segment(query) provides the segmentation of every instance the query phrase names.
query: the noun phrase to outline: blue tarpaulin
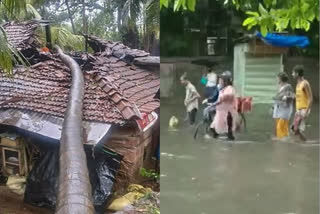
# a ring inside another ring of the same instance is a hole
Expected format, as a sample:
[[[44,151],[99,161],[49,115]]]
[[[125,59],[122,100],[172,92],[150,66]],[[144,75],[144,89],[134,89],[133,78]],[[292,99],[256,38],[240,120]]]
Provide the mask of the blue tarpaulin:
[[[256,36],[261,39],[266,43],[270,45],[281,47],[298,47],[303,48],[307,47],[310,43],[308,37],[304,36],[299,36],[283,35],[271,33],[268,33],[264,38],[260,32],[258,32],[257,31]]]

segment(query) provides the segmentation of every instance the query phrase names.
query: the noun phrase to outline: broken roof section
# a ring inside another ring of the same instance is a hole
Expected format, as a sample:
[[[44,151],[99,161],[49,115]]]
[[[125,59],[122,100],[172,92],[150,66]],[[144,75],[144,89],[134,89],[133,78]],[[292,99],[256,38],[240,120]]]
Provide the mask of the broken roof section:
[[[96,53],[100,52],[107,56],[113,56],[119,58],[125,58],[128,63],[132,63],[136,65],[160,66],[160,58],[155,56],[150,56],[150,54],[144,51],[136,49],[131,49],[120,42],[116,42],[104,40],[99,38],[95,36],[88,36],[88,42],[90,46]]]
[[[3,28],[6,32],[7,38],[9,43],[18,50],[21,51],[31,49],[36,47],[39,46],[35,36],[35,31],[38,26],[39,26],[37,22],[35,21],[30,21],[28,22],[23,22],[19,23],[13,22],[9,22],[2,25]]]
[[[83,57],[87,59],[86,64],[90,64],[87,69],[83,69],[85,78],[85,95],[83,108],[84,120],[109,124],[122,124],[140,119],[142,113],[149,114],[160,107],[160,101],[155,96],[160,86],[160,77],[155,73],[134,65],[124,59],[127,55],[134,56],[133,60],[138,57],[149,57],[148,53],[138,50],[132,50],[119,43],[114,43],[113,47],[110,54],[110,49],[99,50],[92,48],[97,51],[92,57]],[[41,59],[39,63],[33,65],[29,68],[15,67],[13,77],[7,77],[4,73],[0,72],[0,110],[12,109],[27,110],[54,117],[63,118],[66,109],[71,79],[70,71],[55,54],[46,54],[40,53]],[[8,40],[21,47],[27,47],[31,40],[25,39],[22,34],[25,34],[25,30],[17,31],[8,34]],[[15,25],[20,27],[22,24],[11,23],[6,25],[6,29],[16,29]],[[97,47],[112,43],[104,40],[97,41]],[[16,36],[21,39],[20,41],[10,36]],[[29,31],[27,35],[33,35]],[[33,32],[37,28],[32,28]]]

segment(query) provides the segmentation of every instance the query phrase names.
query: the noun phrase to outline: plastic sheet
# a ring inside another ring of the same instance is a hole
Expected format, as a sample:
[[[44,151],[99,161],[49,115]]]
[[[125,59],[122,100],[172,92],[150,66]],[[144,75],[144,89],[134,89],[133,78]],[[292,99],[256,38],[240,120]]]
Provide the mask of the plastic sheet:
[[[58,187],[58,181],[59,173],[58,175],[59,161],[59,151],[57,147],[49,151],[43,151],[42,150],[43,154],[37,162],[36,162],[27,179],[26,188],[24,198],[25,202],[35,206],[44,207],[54,209],[56,204],[57,199],[56,195]]]
[[[124,209],[126,207],[132,204],[136,201],[143,197],[147,194],[151,193],[153,191],[149,188],[144,188],[143,186],[136,184],[130,184],[128,188],[128,193],[119,198],[115,199],[110,205],[108,208],[109,210],[116,211],[120,211]]]
[[[57,199],[58,181],[59,173],[58,175],[59,165],[59,149],[57,145],[53,148],[42,150],[43,155],[40,158],[36,163],[30,173],[27,179],[26,189],[24,198],[25,202],[35,206],[44,207],[55,209]],[[116,173],[120,165],[122,158],[121,156],[108,150],[96,147],[94,153],[91,146],[86,146],[85,150],[87,158],[90,180],[92,186],[93,200],[95,208],[97,214],[101,213],[102,214],[109,197],[111,195]]]
[[[115,181],[115,177],[116,173],[120,166],[120,163],[123,157],[117,154],[105,149],[99,149],[99,152],[95,152],[94,156],[92,156],[92,151],[89,149],[86,150],[88,164],[89,174],[92,187],[93,195],[93,200],[96,213],[103,214],[105,210],[105,206],[107,202],[109,197],[112,193],[113,185]]]
[[[25,186],[26,178],[22,176],[11,175],[8,179],[7,184],[6,184],[9,189],[13,192],[19,195],[23,195],[25,190]]]
[[[310,45],[310,43],[308,37],[304,36],[298,36],[282,35],[270,33],[268,33],[264,38],[260,32],[257,32],[256,35],[257,37],[262,39],[266,44],[282,47],[296,47],[305,48]]]

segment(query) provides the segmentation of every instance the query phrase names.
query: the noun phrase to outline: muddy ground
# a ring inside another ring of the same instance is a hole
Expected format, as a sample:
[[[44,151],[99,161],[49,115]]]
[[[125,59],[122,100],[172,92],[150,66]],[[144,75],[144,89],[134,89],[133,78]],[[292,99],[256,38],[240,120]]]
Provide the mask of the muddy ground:
[[[0,214],[51,214],[55,213],[49,210],[28,205],[23,202],[23,196],[18,196],[17,194],[13,193],[5,186],[0,186]]]
[[[23,196],[20,196],[14,193],[13,193],[5,186],[0,185],[0,214],[53,214],[54,212],[48,209],[42,208],[40,208],[26,204],[23,201]],[[149,187],[156,191],[160,190],[159,184],[149,180],[150,179],[146,179],[140,183],[146,187]],[[106,211],[106,214],[110,214],[114,212]],[[112,201],[115,197],[112,197],[111,200]]]

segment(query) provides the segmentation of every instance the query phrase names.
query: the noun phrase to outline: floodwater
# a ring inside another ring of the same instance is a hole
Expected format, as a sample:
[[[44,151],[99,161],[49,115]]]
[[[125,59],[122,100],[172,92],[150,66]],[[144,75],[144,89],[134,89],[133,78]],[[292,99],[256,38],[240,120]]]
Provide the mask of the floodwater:
[[[232,142],[217,141],[212,139],[204,139],[201,135],[194,141],[193,136],[194,130],[184,122],[185,114],[182,100],[169,100],[161,99],[161,212],[165,214],[174,214],[178,213],[191,214],[319,214],[319,208],[319,124],[319,110],[318,105],[314,105],[312,114],[307,122],[307,133],[308,141],[305,145],[293,138],[285,142],[276,142],[271,140],[273,130],[273,122],[269,113],[269,105],[255,105],[252,113],[246,115],[248,125],[247,132],[236,135],[236,141]],[[168,125],[169,119],[173,114],[180,119],[180,125],[177,131],[168,131]]]

